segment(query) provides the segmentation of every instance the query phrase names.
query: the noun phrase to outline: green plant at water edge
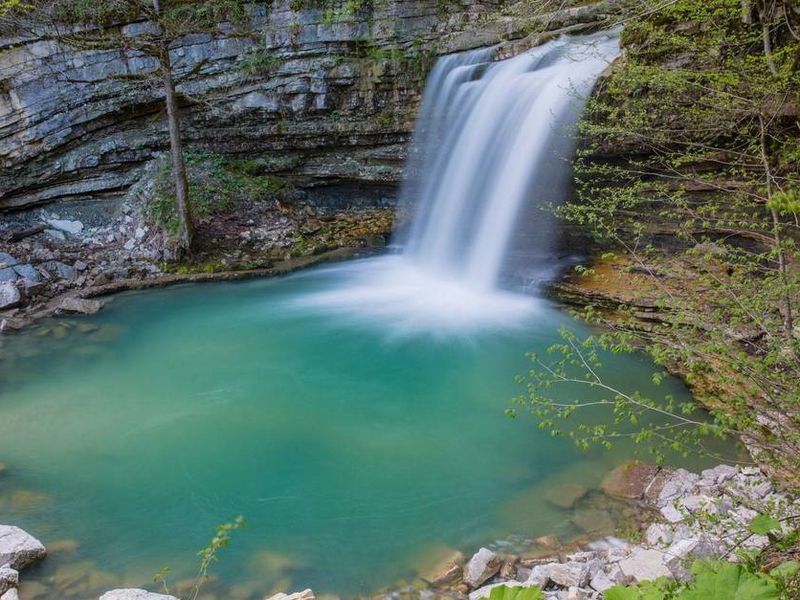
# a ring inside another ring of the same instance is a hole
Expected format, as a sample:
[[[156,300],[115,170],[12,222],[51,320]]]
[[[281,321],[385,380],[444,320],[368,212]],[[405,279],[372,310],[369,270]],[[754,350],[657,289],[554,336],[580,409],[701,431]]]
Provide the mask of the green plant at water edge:
[[[492,589],[489,596],[489,600],[545,600],[544,594],[540,588],[536,586],[524,587],[512,587],[501,585]]]
[[[232,533],[245,527],[246,523],[244,518],[240,515],[231,522],[221,524],[216,527],[214,535],[207,546],[201,549],[197,554],[199,561],[198,573],[190,593],[191,600],[196,600],[203,585],[208,580],[210,567],[218,560],[218,553],[229,546]],[[153,582],[161,584],[165,593],[170,594],[166,578],[170,571],[170,567],[165,567],[153,576]]]
[[[800,570],[800,562],[790,561],[782,564],[768,573],[762,573],[748,569],[744,565],[721,561],[707,561],[701,560],[694,563],[691,569],[695,577],[691,583],[683,584],[662,578],[655,581],[641,583],[636,586],[615,586],[604,593],[605,600],[796,600],[793,590],[794,580]]]
[[[694,401],[678,401],[669,393],[653,398],[635,389],[628,389],[609,383],[604,376],[602,357],[637,351],[635,333],[623,331],[593,335],[580,339],[574,332],[562,327],[560,333],[563,342],[549,347],[543,355],[532,353],[528,355],[533,366],[526,376],[519,377],[517,382],[526,387],[526,393],[514,399],[514,404],[528,411],[537,418],[539,426],[554,435],[568,438],[585,451],[596,445],[608,450],[619,439],[630,439],[646,448],[658,463],[663,463],[669,452],[687,456],[698,452],[707,453],[706,444],[709,438],[723,438],[733,432],[722,417],[705,418]],[[658,387],[666,376],[664,372],[653,373],[652,382]],[[506,413],[515,417],[520,409],[511,408]],[[561,389],[565,392],[556,394],[551,392]]]

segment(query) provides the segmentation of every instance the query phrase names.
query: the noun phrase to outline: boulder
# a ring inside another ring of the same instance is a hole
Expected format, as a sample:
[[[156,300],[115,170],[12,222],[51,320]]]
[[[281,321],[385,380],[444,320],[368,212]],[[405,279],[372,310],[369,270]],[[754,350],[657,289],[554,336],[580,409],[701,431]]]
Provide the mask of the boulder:
[[[99,300],[86,299],[77,297],[65,297],[59,304],[59,310],[63,312],[88,315],[95,314],[103,307],[104,303]]]
[[[616,584],[604,570],[599,570],[591,579],[589,583],[591,588],[599,592],[604,592]]]
[[[505,586],[509,588],[522,587],[526,585],[516,581],[506,581],[508,582],[503,582],[486,585],[474,591],[469,594],[469,600],[480,600],[489,597],[493,589],[500,586]]]
[[[21,305],[23,299],[20,291],[12,282],[0,282],[0,310],[14,308]]]
[[[44,558],[47,550],[41,542],[23,530],[14,526],[0,525],[0,564],[7,564],[18,570]]]
[[[143,589],[137,589],[131,588],[129,589],[118,589],[112,590],[100,596],[99,600],[179,600],[173,596],[149,592]]]
[[[482,548],[469,560],[464,569],[463,578],[464,582],[472,588],[476,588],[493,576],[498,572],[503,562],[496,553],[486,548]]]
[[[36,268],[29,264],[21,264],[13,267],[13,269],[18,276],[25,280],[33,283],[37,283],[41,281],[41,276]]]
[[[576,483],[565,483],[563,484],[555,485],[548,488],[544,495],[545,499],[556,507],[568,509],[573,507],[577,501],[584,497],[588,491],[586,487]]]
[[[690,563],[697,559],[712,557],[717,553],[714,548],[710,544],[697,539],[681,539],[674,542],[666,551],[664,562],[667,567],[677,579],[689,580],[691,576],[689,569]]]
[[[460,580],[462,576],[462,569],[464,562],[463,554],[459,552],[455,552],[443,561],[439,562],[428,577],[423,576],[422,578],[428,581],[432,587],[441,587]]]
[[[16,588],[13,588],[0,595],[0,600],[20,600],[18,592]]]
[[[549,566],[549,577],[552,582],[564,587],[583,587],[588,584],[591,574],[591,564],[589,563],[571,561],[563,563],[554,563]]]
[[[18,587],[19,583],[19,574],[17,570],[7,566],[2,566],[0,569],[0,597],[9,590]]]
[[[70,266],[58,261],[47,261],[41,265],[50,275],[53,278],[58,279],[73,280],[76,276],[76,271]]]
[[[11,282],[15,281],[18,277],[17,273],[13,267],[8,267],[4,268],[0,268],[0,282]]]
[[[651,549],[637,548],[632,552],[630,556],[620,561],[619,566],[622,572],[636,582],[648,580],[653,580],[659,577],[672,577],[672,573],[666,565],[664,561],[665,556],[662,551]]]
[[[4,252],[0,252],[0,268],[12,267],[18,264],[18,261],[11,255]]]
[[[637,500],[643,498],[653,480],[659,471],[659,467],[635,461],[630,461],[620,465],[607,474],[603,482],[601,488],[603,492],[612,497]]]
[[[315,600],[315,596],[314,592],[310,589],[305,589],[304,591],[287,594],[282,592],[269,597],[264,600]]]
[[[544,589],[550,582],[550,565],[538,565],[533,567],[529,575],[525,581],[525,585],[536,585]]]
[[[74,221],[58,219],[48,219],[47,223],[52,229],[75,235],[80,234],[83,230],[84,226],[81,221]]]

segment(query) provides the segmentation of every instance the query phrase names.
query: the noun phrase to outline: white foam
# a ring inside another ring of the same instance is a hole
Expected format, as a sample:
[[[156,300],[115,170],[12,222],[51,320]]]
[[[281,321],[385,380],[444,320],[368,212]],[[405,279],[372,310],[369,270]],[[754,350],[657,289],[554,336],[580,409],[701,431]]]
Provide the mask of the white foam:
[[[465,285],[463,280],[444,277],[400,256],[387,256],[346,263],[323,271],[323,275],[330,275],[330,288],[300,296],[287,301],[287,307],[302,309],[347,319],[352,322],[377,325],[396,336],[416,335],[422,333],[445,335],[468,335],[481,331],[521,328],[536,313],[539,302],[532,297],[504,291],[487,291]]]

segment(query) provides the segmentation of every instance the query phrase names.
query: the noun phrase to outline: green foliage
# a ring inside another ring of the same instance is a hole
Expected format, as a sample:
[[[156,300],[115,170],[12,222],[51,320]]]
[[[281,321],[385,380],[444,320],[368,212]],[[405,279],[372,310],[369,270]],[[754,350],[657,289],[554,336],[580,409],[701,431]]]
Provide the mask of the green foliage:
[[[258,50],[247,55],[237,63],[239,69],[252,76],[263,76],[271,74],[283,64],[283,60],[271,53],[263,50]]]
[[[749,525],[750,532],[757,535],[766,535],[781,531],[781,524],[779,520],[767,514],[759,514],[752,519]]]
[[[692,568],[695,578],[690,584],[684,584],[663,580],[641,583],[636,586],[616,586],[604,592],[606,600],[792,600],[785,593],[782,582],[787,577],[784,573],[770,574],[759,573],[748,569],[742,565],[723,561],[696,561]],[[787,567],[782,567],[786,574],[792,571],[793,566],[786,562]]]
[[[595,325],[610,326],[622,346],[647,350],[658,364],[681,374],[711,409],[712,425],[676,424],[678,430],[745,433],[761,459],[789,478],[795,475],[800,446],[800,328],[796,324],[800,298],[798,192],[800,188],[800,124],[794,115],[800,91],[800,49],[781,11],[767,11],[764,3],[752,3],[751,23],[743,21],[741,0],[676,0],[628,21],[622,34],[625,55],[589,102],[580,129],[584,142],[576,160],[577,200],[555,210],[559,215],[593,233],[599,249],[615,251],[635,274],[636,288],[623,290],[624,304],[617,309],[588,310],[583,316]],[[632,402],[609,391],[610,409],[620,406],[628,434],[637,435],[628,412]],[[657,399],[674,417],[686,416],[682,407]],[[644,305],[651,316],[643,325],[639,305]],[[593,437],[607,441],[611,432],[598,430]],[[757,417],[769,414],[774,423],[765,426]],[[666,432],[641,431],[649,440]],[[601,279],[597,266],[585,276]],[[620,390],[637,402],[632,390]],[[765,30],[771,51],[765,52]],[[617,160],[605,160],[611,151]]]
[[[492,588],[488,600],[545,600],[544,594],[540,588],[535,586],[523,587],[513,587],[502,585]]]
[[[244,518],[240,515],[231,522],[224,523],[216,526],[214,535],[208,544],[196,554],[199,558],[198,573],[190,593],[190,600],[196,600],[204,583],[208,580],[210,567],[217,561],[220,552],[229,546],[232,534],[246,526]],[[153,576],[153,582],[161,584],[165,593],[169,595],[169,589],[166,578],[172,569],[164,567]]]
[[[184,154],[187,167],[190,194],[192,198],[192,213],[195,220],[201,220],[210,216],[228,213],[243,201],[251,200],[260,201],[281,196],[287,188],[284,179],[264,172],[267,166],[259,160],[232,160],[217,154],[188,149]],[[166,158],[162,163],[155,179],[155,195],[146,210],[149,217],[167,232],[177,233],[178,221],[175,207],[176,203],[170,163]]]

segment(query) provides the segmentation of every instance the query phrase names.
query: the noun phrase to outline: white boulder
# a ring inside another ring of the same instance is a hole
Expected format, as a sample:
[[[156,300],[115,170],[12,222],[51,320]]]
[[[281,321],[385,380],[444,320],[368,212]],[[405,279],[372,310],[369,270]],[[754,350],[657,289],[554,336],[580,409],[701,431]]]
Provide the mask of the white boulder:
[[[476,588],[486,581],[498,572],[502,564],[501,560],[496,553],[486,548],[482,548],[469,560],[464,569],[463,579],[471,588]]]
[[[23,530],[14,526],[0,525],[0,565],[8,565],[12,568],[18,570],[44,558],[46,554],[46,548],[41,542]]]
[[[129,588],[131,589],[117,589],[107,592],[101,596],[99,600],[179,600],[173,596],[149,592],[143,589]]]

